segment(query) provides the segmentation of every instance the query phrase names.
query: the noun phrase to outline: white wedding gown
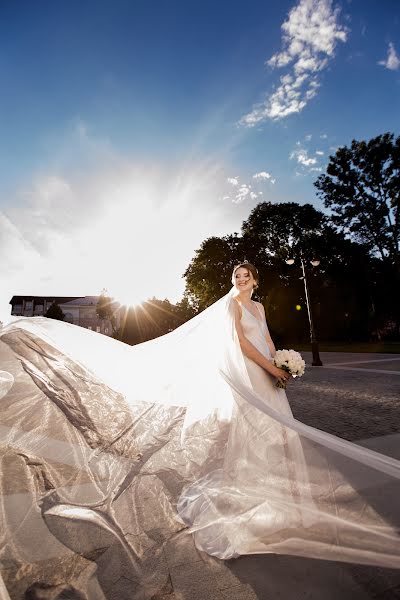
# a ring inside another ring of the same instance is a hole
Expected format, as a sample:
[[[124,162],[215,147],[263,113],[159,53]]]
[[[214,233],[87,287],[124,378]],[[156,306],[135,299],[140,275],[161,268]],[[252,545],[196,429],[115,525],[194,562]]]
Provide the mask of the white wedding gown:
[[[231,385],[235,400],[228,445],[222,468],[208,474],[185,489],[178,503],[178,509],[185,522],[191,526],[198,548],[221,558],[253,553],[276,552],[336,560],[400,566],[400,551],[398,531],[400,510],[397,506],[399,495],[399,462],[382,457],[360,447],[295,421],[284,390],[277,388],[274,379],[252,360],[238,353],[234,362],[231,357],[226,359],[225,376]],[[260,321],[242,305],[241,324],[246,337],[266,358],[272,356],[266,340],[267,326],[264,318]],[[387,468],[378,466],[379,457],[388,462]],[[384,512],[390,512],[393,523],[384,520]],[[378,497],[381,501],[381,514],[375,510]],[[385,558],[378,551],[391,548]],[[241,378],[236,377],[241,365]],[[374,461],[374,469],[366,468]]]
[[[295,529],[307,527],[314,523],[313,512],[316,508],[311,497],[306,465],[298,435],[237,396],[231,428],[228,453],[225,458],[222,469],[212,472],[185,489],[179,501],[178,510],[185,522],[191,526],[198,547],[221,558],[228,558],[244,554],[272,551],[269,547],[277,534],[280,540],[282,528],[293,533]],[[284,390],[277,388],[275,379],[252,360],[244,356],[244,364],[251,387],[268,407],[290,418],[293,416]],[[271,355],[266,339],[267,325],[260,311],[257,318],[243,305],[241,323],[246,338],[265,356],[270,359]]]
[[[242,355],[234,324],[232,292],[172,333],[131,348],[119,342],[69,324],[43,318],[19,319],[3,329],[0,339],[9,349],[9,361],[1,365],[4,380],[0,431],[7,458],[3,482],[21,479],[20,487],[29,490],[31,507],[39,505],[48,537],[40,549],[23,535],[29,525],[28,513],[15,514],[16,507],[7,503],[3,487],[1,508],[9,554],[23,565],[27,552],[58,552],[52,544],[63,536],[60,524],[79,518],[68,507],[81,507],[92,512],[90,519],[104,529],[103,512],[107,513],[108,524],[126,552],[133,552],[137,562],[154,543],[154,530],[159,530],[165,538],[187,525],[199,549],[223,559],[254,553],[279,553],[400,568],[400,461],[306,425],[294,419],[286,395],[263,369]],[[243,333],[266,357],[270,354],[265,338],[267,325],[242,307]],[[123,539],[123,531],[129,531],[130,540]],[[33,485],[32,471],[40,483]]]

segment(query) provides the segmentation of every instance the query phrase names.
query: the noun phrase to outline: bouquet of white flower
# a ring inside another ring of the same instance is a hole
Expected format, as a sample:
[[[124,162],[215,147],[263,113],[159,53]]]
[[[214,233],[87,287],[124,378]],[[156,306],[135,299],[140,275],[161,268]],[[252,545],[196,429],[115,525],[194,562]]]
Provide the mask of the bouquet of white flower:
[[[284,370],[294,377],[300,377],[304,374],[305,370],[305,362],[302,358],[301,354],[294,350],[293,349],[289,350],[284,349],[277,351],[274,358],[274,362],[275,366]],[[287,383],[283,383],[277,382],[277,387],[284,389],[286,389]]]

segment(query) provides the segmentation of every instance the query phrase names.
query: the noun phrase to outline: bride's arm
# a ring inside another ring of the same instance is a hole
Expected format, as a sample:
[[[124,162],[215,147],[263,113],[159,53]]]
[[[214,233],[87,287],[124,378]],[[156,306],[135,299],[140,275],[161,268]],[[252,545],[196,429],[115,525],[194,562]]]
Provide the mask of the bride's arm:
[[[257,349],[245,336],[241,323],[241,309],[237,301],[234,300],[234,310],[235,326],[242,352],[247,357],[252,360],[269,373],[280,381],[285,381],[288,377],[288,373],[285,371],[276,367],[272,362],[260,352]]]

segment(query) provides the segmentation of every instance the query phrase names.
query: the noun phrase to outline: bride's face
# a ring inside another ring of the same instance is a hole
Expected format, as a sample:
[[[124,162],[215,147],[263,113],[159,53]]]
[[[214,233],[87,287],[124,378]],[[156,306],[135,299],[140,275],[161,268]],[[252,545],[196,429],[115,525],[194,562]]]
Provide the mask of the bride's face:
[[[239,292],[252,290],[256,284],[256,282],[251,272],[245,268],[241,267],[235,271],[234,278],[234,286]]]

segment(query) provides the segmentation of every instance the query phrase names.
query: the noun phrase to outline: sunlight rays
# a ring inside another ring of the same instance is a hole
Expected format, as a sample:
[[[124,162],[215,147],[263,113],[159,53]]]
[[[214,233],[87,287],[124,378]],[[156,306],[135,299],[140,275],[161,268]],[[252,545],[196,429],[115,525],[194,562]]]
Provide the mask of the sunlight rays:
[[[171,164],[129,162],[116,159],[108,168],[94,169],[85,174],[63,174],[62,183],[56,185],[51,171],[42,179],[52,185],[38,185],[35,177],[27,187],[26,202],[20,203],[13,213],[12,239],[15,243],[8,288],[10,294],[29,292],[38,295],[98,295],[105,286],[114,299],[126,307],[137,306],[150,298],[168,298],[175,303],[184,291],[184,281],[182,277],[195,247],[199,246],[206,234],[222,235],[235,215],[222,199],[226,175],[221,165],[202,160]],[[33,234],[25,226],[33,208],[39,210],[43,218]],[[28,273],[22,272],[21,265],[27,265]],[[36,248],[37,240],[41,241],[40,252]],[[0,229],[7,229],[6,224],[0,223]],[[10,311],[4,306],[4,315]]]

